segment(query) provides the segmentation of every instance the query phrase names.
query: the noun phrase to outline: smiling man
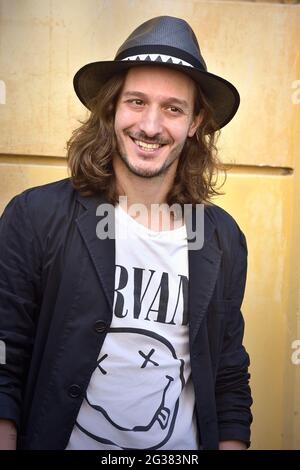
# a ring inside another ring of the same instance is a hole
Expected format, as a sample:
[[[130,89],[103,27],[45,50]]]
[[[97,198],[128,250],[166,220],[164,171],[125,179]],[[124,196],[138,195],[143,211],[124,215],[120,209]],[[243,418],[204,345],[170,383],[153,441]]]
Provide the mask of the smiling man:
[[[216,175],[220,167],[215,146],[216,132],[232,119],[239,105],[239,94],[231,83],[208,72],[193,31],[184,20],[163,15],[142,23],[124,42],[113,61],[90,63],[81,68],[74,77],[75,92],[91,113],[86,122],[75,131],[68,144],[68,161],[72,177],[65,180],[25,191],[10,202],[0,220],[0,338],[6,349],[6,362],[0,365],[0,447],[27,449],[161,450],[244,449],[250,445],[251,406],[252,402],[249,384],[249,357],[243,346],[244,321],[240,309],[243,298],[246,278],[247,250],[244,236],[230,215],[210,202],[211,197],[217,194]]]

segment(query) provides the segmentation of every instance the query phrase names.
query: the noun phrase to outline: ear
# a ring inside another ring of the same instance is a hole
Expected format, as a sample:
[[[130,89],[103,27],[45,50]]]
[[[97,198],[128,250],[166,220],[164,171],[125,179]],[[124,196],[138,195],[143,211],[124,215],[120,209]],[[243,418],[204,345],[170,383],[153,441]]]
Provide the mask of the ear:
[[[188,137],[193,137],[195,133],[200,125],[203,119],[203,114],[201,111],[198,115],[194,116],[193,120],[190,125],[188,133]]]

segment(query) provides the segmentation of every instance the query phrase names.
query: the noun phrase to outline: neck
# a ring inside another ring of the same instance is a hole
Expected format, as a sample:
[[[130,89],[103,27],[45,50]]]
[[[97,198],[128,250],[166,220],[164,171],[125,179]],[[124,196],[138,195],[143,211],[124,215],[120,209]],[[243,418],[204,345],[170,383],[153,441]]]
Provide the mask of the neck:
[[[171,166],[164,174],[150,178],[141,177],[134,174],[125,166],[123,162],[118,159],[118,160],[114,162],[114,169],[116,177],[116,185],[119,196],[126,196],[128,206],[135,204],[142,204],[149,208],[153,204],[162,204],[167,202],[167,196],[173,184],[175,176],[177,165]]]
[[[159,176],[150,178],[140,177],[134,174],[124,165],[122,161],[118,160],[114,162],[114,169],[116,177],[116,183],[119,196],[125,196],[125,199],[121,198],[120,203],[123,208],[127,212],[140,223],[154,230],[169,230],[183,225],[181,219],[174,223],[174,214],[169,212],[167,207],[163,206],[159,208],[160,205],[167,203],[167,196],[174,182],[177,164],[172,166],[163,174]],[[160,212],[156,212],[158,208]]]

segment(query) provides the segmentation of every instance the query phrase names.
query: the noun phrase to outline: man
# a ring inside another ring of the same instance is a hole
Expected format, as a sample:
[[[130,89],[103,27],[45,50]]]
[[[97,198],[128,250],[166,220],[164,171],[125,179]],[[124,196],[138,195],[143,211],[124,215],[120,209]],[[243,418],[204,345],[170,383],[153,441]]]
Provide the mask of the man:
[[[145,22],[134,31],[120,48],[114,61],[91,63],[80,69],[74,79],[76,94],[91,111],[90,118],[73,134],[68,147],[68,160],[73,178],[26,191],[12,200],[6,209],[1,221],[0,289],[1,293],[1,337],[7,348],[6,364],[1,366],[0,391],[1,440],[3,448],[14,448],[17,434],[19,449],[246,449],[250,442],[251,406],[247,354],[242,345],[243,319],[240,311],[246,279],[246,246],[244,237],[233,219],[208,201],[216,192],[214,178],[218,165],[215,149],[215,132],[231,120],[239,105],[239,93],[228,81],[207,72],[195,35],[187,23],[177,18],[162,16]]]

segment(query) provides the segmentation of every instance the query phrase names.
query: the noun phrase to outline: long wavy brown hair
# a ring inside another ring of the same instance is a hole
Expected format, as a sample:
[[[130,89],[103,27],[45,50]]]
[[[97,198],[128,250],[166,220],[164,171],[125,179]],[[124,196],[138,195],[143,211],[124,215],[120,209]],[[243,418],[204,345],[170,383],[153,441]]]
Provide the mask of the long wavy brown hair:
[[[101,89],[97,95],[89,104],[91,112],[87,120],[77,129],[73,133],[67,145],[67,158],[74,187],[86,196],[104,193],[108,202],[115,204],[118,200],[115,177],[112,164],[112,157],[118,150],[114,127],[114,121],[116,106],[127,74],[123,72],[112,77]],[[209,202],[212,197],[221,194],[219,190],[222,184],[218,184],[218,174],[221,169],[226,177],[225,168],[218,159],[216,144],[219,133],[213,118],[213,111],[198,85],[196,85],[196,92],[194,110],[195,115],[202,113],[203,117],[202,122],[195,134],[192,138],[187,138],[180,157],[174,183],[167,197],[167,203],[171,205],[177,203],[181,205],[186,204],[193,204]]]

